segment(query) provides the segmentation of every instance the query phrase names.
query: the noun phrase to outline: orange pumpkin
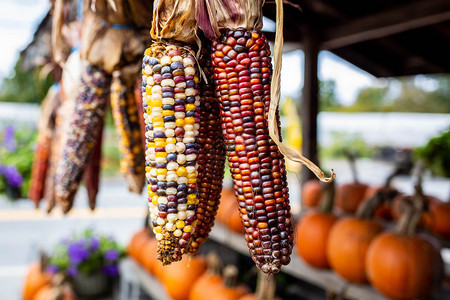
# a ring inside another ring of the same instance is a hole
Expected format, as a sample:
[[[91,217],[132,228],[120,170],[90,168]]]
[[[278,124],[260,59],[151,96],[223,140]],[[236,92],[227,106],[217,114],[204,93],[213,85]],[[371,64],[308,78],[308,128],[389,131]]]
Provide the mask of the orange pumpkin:
[[[49,284],[47,284],[41,287],[40,288],[31,299],[34,300],[51,300],[56,298],[54,294],[54,292],[51,285]]]
[[[51,278],[51,274],[41,271],[41,264],[36,262],[31,264],[26,275],[23,287],[22,294],[24,300],[30,300],[34,297],[38,290],[42,288],[43,286],[50,285]]]
[[[299,254],[308,264],[318,268],[329,268],[329,264],[326,253],[329,234],[333,225],[339,219],[331,213],[312,212],[304,216],[297,225],[298,241],[296,246]]]
[[[189,300],[199,300],[204,299],[209,297],[209,295],[216,287],[221,285],[223,279],[221,275],[222,271],[222,261],[215,252],[211,252],[206,256],[208,266],[207,271],[202,274],[194,283],[189,295]]]
[[[347,213],[355,213],[358,207],[364,199],[365,193],[368,187],[368,185],[360,183],[354,182],[356,183],[349,183],[338,186],[336,190],[335,205],[343,211]]]
[[[431,229],[435,234],[443,236],[450,237],[450,203],[446,203],[442,202],[432,201],[429,205],[429,224],[427,227]]]
[[[140,259],[142,263],[142,265],[148,272],[153,274],[155,271],[155,267],[157,259],[157,243],[156,239],[152,238],[149,238],[143,245],[141,248]]]
[[[141,258],[141,254],[142,246],[146,243],[149,238],[149,230],[150,229],[144,228],[135,233],[132,237],[129,243],[127,248],[127,252],[129,256],[134,258],[137,261],[142,264]]]
[[[239,213],[239,207],[235,198],[234,191],[229,188],[224,188],[222,192],[221,198],[221,202],[216,216],[217,220],[226,226],[233,231],[239,233],[244,233],[244,229],[242,223]]]
[[[391,203],[392,201],[387,202],[389,203],[385,202],[381,203],[375,210],[374,213],[374,217],[377,218],[385,220],[392,220]],[[376,193],[386,189],[386,187],[384,186],[369,186],[366,190],[364,197],[364,199],[368,199],[373,197]]]
[[[366,263],[366,270],[368,278],[374,287],[387,297],[395,299],[408,299],[427,298],[430,294],[435,286],[439,284],[442,277],[443,269],[443,265],[439,250],[430,242],[423,237],[415,236],[407,236],[394,233],[383,233],[373,240],[367,252]]]
[[[323,189],[322,185],[319,180],[314,179],[308,181],[302,186],[301,195],[302,203],[307,207],[314,207],[318,206],[323,195]]]
[[[224,275],[221,284],[215,286],[215,288],[211,289],[209,295],[201,299],[208,300],[212,299],[217,300],[234,300],[238,299],[243,296],[249,292],[248,288],[240,285],[238,286],[236,282],[237,280],[238,270],[236,266],[229,265],[224,268]]]
[[[194,257],[184,257],[182,260],[163,267],[164,268],[161,280],[164,284],[169,295],[175,300],[187,300],[194,283],[207,269],[207,264],[205,258],[201,256]]]
[[[332,268],[341,276],[351,282],[359,283],[363,283],[367,282],[365,271],[365,259],[368,247],[373,238],[381,232],[383,228],[377,223],[371,220],[360,219],[351,217],[338,220],[331,230],[328,241],[327,250],[327,257]]]

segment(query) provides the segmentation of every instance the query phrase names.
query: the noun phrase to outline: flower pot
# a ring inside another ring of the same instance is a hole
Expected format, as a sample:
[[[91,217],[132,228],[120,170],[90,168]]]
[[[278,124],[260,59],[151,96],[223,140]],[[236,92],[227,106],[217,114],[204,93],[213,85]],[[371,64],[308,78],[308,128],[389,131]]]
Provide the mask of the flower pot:
[[[72,280],[74,290],[78,297],[92,298],[96,299],[97,297],[102,296],[110,295],[112,293],[113,287],[114,278],[110,277],[100,272],[94,273],[89,275],[81,273],[77,274]]]
[[[16,187],[13,187],[7,183],[5,185],[5,193],[8,198],[12,200],[16,200],[20,198],[21,196],[21,192],[20,188]]]

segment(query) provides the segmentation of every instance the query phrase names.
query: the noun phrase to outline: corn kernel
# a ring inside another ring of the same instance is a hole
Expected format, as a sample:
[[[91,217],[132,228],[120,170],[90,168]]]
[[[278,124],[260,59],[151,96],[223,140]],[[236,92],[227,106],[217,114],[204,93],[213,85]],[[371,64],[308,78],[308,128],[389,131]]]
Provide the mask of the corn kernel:
[[[182,235],[182,231],[180,229],[176,229],[178,230],[175,230],[173,234],[175,235],[173,236],[180,237]]]
[[[188,225],[184,227],[183,230],[184,232],[188,232],[188,233],[192,231],[192,226],[190,225]]]
[[[180,118],[182,119],[177,119],[175,122],[176,126],[179,127],[183,127],[185,124],[184,119]]]
[[[155,155],[157,157],[167,157],[167,153],[165,152],[156,152]]]
[[[162,227],[161,226],[157,226],[153,228],[155,229],[153,230],[155,234],[157,233],[161,233],[162,229]]]
[[[159,168],[157,170],[157,175],[166,175],[167,173],[167,169]]]
[[[177,228],[181,229],[181,228],[185,227],[185,222],[181,220],[178,220],[175,224]]]
[[[184,120],[185,124],[192,125],[195,123],[195,118],[193,117],[186,117]]]
[[[194,104],[186,104],[185,107],[186,111],[191,110],[195,110],[195,108],[196,108]]]

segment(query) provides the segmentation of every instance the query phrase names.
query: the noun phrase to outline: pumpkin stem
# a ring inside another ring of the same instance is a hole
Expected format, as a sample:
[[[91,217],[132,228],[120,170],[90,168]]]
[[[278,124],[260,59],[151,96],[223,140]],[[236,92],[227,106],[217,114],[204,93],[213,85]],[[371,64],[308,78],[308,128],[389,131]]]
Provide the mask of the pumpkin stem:
[[[425,204],[425,198],[423,193],[422,184],[422,178],[424,167],[423,161],[419,161],[416,167],[415,174],[416,180],[414,188],[415,188],[415,193],[412,199],[412,204],[414,213],[408,226],[408,235],[414,235],[417,226],[422,216],[424,210]]]
[[[388,187],[380,190],[372,197],[364,200],[358,207],[358,209],[356,213],[356,217],[360,219],[368,219],[372,218],[377,207],[386,202],[391,202],[394,197],[399,193],[394,189]]]
[[[43,249],[39,249],[39,253],[40,269],[41,273],[45,272],[46,269],[49,262],[49,257]]]
[[[216,252],[209,252],[206,258],[207,263],[208,267],[207,268],[207,272],[208,272],[215,275],[219,275],[222,273],[223,265],[223,264],[220,258],[217,254]]]
[[[322,183],[322,188],[324,192],[322,198],[320,202],[319,211],[323,213],[331,213],[334,204],[335,188],[334,181],[333,181],[326,183]]]
[[[401,207],[402,214],[397,224],[397,228],[396,229],[397,233],[401,234],[402,235],[407,235],[409,230],[409,225],[414,214],[414,211],[411,199],[411,197],[405,197],[405,200],[402,202]]]
[[[355,153],[347,152],[346,155],[349,162],[350,167],[352,176],[353,176],[354,183],[359,183],[357,171],[356,164],[356,159],[357,155]]]
[[[237,285],[238,269],[236,266],[232,265],[228,265],[224,267],[223,272],[224,280],[224,284],[225,286],[230,288],[238,286]]]
[[[419,162],[416,166],[414,173],[415,181],[415,191],[414,195],[406,198],[403,204],[403,213],[398,224],[398,232],[405,235],[414,235],[417,226],[419,222],[423,212],[425,204],[425,200],[422,189],[422,175],[424,168],[423,163]]]
[[[258,271],[258,276],[256,290],[255,295],[258,300],[271,300],[274,298],[276,285],[275,280],[273,274],[268,275],[259,270]]]

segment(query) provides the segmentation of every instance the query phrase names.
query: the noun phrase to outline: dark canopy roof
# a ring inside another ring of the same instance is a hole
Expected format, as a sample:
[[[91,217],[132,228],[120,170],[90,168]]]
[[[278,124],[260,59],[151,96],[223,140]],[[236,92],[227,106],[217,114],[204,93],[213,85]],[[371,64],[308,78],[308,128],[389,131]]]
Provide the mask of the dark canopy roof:
[[[364,70],[378,77],[387,77],[419,74],[442,73],[450,73],[450,0],[321,0],[287,0],[284,6],[284,36],[286,41],[302,43],[306,35],[313,35],[317,40],[322,50],[328,50]],[[264,15],[275,21],[275,1],[266,1],[264,8]]]

